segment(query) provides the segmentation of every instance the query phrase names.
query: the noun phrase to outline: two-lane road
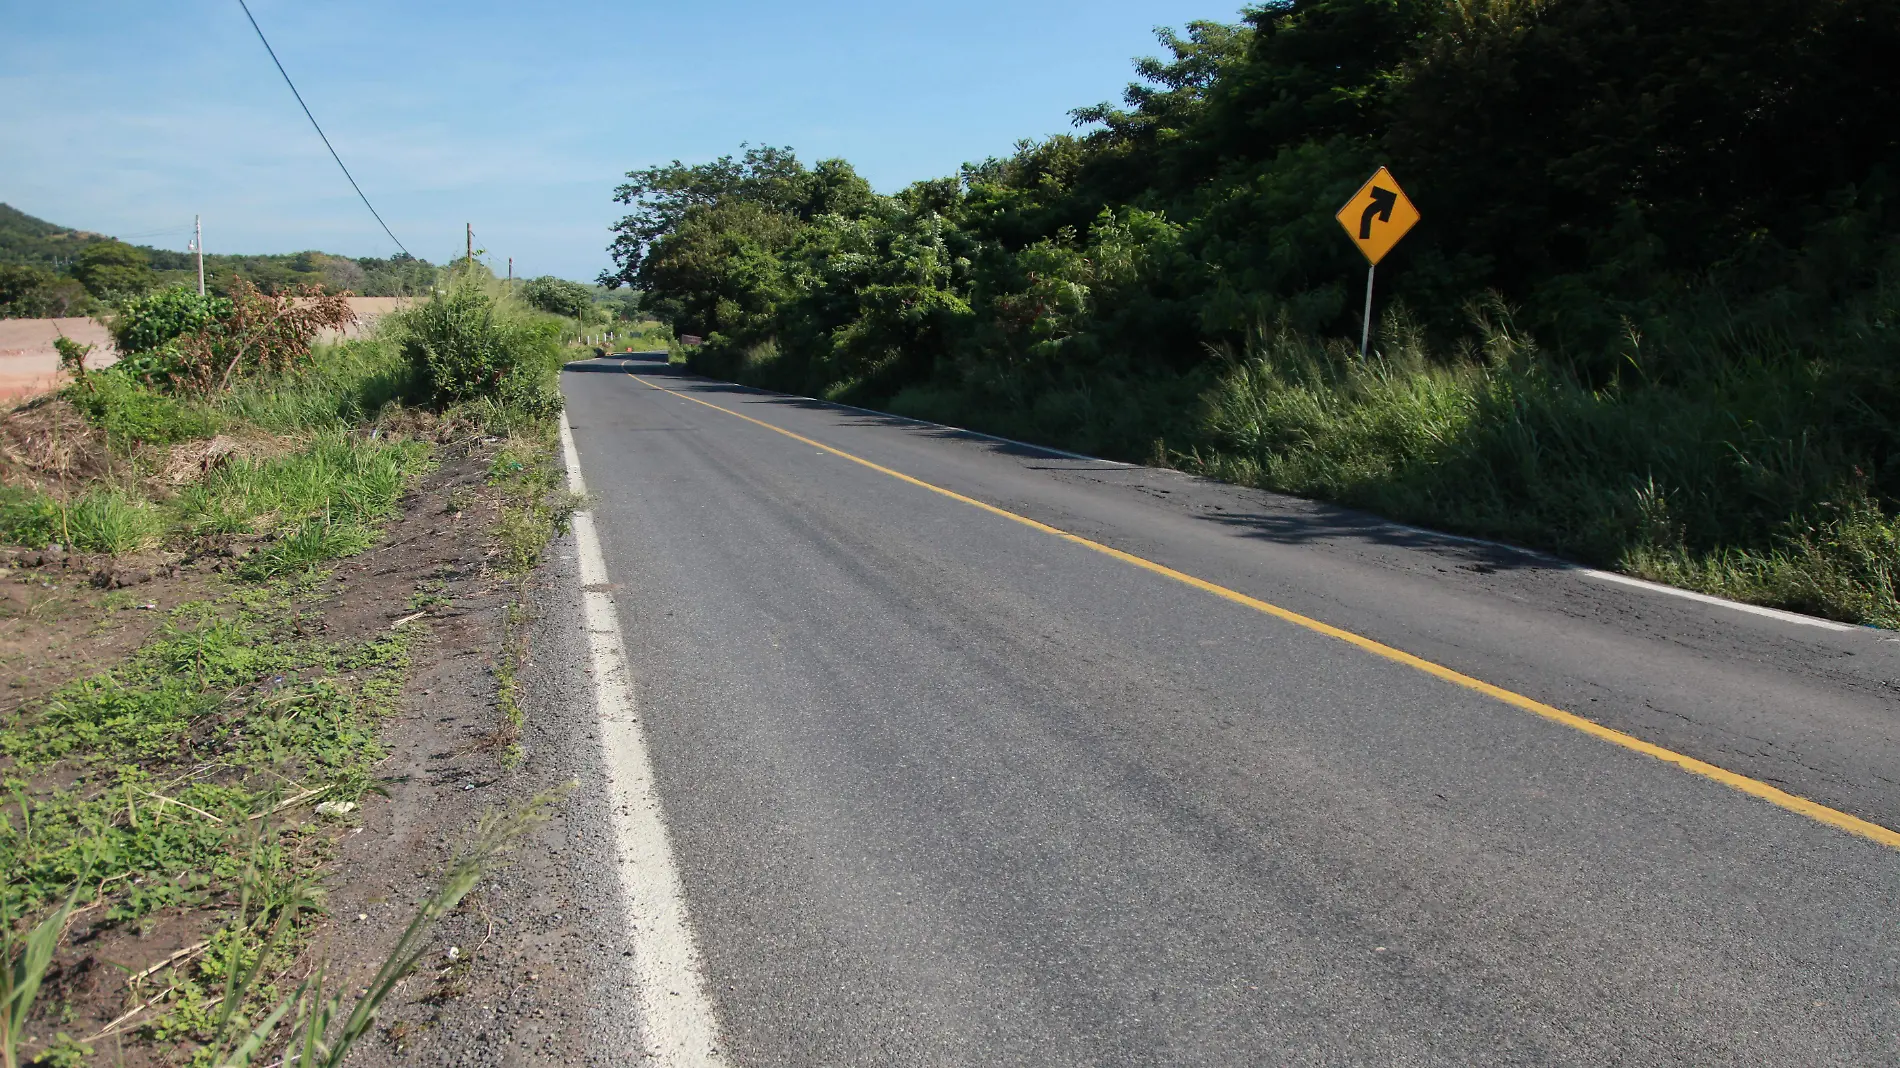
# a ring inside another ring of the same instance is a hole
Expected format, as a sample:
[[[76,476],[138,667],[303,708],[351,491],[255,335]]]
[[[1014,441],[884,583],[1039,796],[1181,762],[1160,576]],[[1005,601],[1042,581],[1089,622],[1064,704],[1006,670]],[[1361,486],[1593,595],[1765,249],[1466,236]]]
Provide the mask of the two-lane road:
[[[1821,819],[1900,828],[1900,644],[1883,632],[1815,626],[1632,588],[1520,554],[1407,531],[1335,509],[695,379],[649,361],[598,360],[569,369],[569,416],[622,626],[657,786],[728,1064],[757,1065],[1597,1064],[1872,1065],[1900,1061],[1900,849]],[[1642,742],[1704,762],[1785,798],[1779,804],[1629,747]],[[1544,704],[1623,733],[1624,744],[1539,714]]]

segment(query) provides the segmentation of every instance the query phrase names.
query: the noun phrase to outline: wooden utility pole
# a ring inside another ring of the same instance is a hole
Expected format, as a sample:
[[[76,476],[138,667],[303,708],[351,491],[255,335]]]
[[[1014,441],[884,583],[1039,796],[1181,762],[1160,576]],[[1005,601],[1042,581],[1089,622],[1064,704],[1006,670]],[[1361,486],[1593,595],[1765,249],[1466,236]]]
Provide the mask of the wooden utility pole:
[[[197,283],[198,295],[202,298],[205,294],[205,287],[202,240],[201,216],[194,215],[194,232],[193,249],[196,255]]]
[[[512,280],[513,276],[512,271],[512,257],[508,257],[508,272],[507,279],[510,292],[512,289]]]
[[[466,246],[465,261],[468,267],[472,268],[472,223],[466,223]]]

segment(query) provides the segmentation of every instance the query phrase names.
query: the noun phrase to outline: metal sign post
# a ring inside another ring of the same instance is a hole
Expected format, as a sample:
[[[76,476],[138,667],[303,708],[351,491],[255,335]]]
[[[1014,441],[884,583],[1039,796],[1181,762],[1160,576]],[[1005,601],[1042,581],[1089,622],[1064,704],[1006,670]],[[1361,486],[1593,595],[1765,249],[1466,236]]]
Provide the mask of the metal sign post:
[[[1366,285],[1364,308],[1362,314],[1362,338],[1360,352],[1361,357],[1366,357],[1369,343],[1369,331],[1372,306],[1374,277],[1376,270],[1376,264],[1369,266]]]

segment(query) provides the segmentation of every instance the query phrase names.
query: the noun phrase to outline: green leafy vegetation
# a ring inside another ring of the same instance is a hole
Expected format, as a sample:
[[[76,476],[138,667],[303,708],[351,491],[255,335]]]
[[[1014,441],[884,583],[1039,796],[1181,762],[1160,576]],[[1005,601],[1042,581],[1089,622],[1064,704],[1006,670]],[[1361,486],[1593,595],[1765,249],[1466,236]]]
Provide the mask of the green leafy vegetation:
[[[348,291],[360,296],[424,296],[445,281],[445,269],[401,253],[388,257],[347,257],[312,251],[272,255],[205,255],[206,287],[215,294],[230,295],[240,278],[267,294],[293,293],[301,288],[320,286],[332,292]],[[195,260],[189,253],[154,249],[149,252],[154,267],[169,282],[195,282]]]
[[[121,242],[108,240],[88,244],[79,251],[69,272],[93,296],[106,300],[137,295],[152,289],[157,283],[157,276],[151,268],[149,256],[142,250]]]
[[[1863,622],[1900,625],[1892,553],[1900,507],[1900,200],[1900,142],[1881,114],[1857,102],[1900,88],[1889,54],[1900,40],[1891,0],[1625,5],[1599,0],[1282,0],[1247,9],[1237,25],[1202,22],[1160,36],[1168,54],[1143,61],[1122,102],[1077,109],[1080,129],[882,197],[838,159],[807,167],[784,148],[632,172],[616,196],[633,210],[616,228],[614,282],[639,289],[647,312],[704,343],[678,351],[700,372],[1129,459],[1174,463],[1247,483],[1348,502],[1461,532],[1500,537],[1711,592]],[[1402,180],[1425,220],[1379,268],[1378,352],[1361,362],[1356,345],[1365,266],[1331,216],[1380,163]]]
[[[116,348],[122,358],[158,350],[185,334],[200,331],[235,312],[235,306],[226,298],[202,294],[182,285],[128,299],[120,304],[112,318],[111,328]]]
[[[491,280],[470,276],[431,297],[387,317],[387,334],[398,349],[417,388],[435,403],[453,407],[495,433],[508,433],[537,426],[545,434],[562,405],[557,383],[559,369],[569,356],[564,344],[573,331],[572,321],[525,306]]]
[[[489,471],[489,484],[503,490],[504,505],[497,530],[501,558],[500,567],[505,573],[521,576],[532,570],[549,539],[565,531],[569,520],[582,502],[563,487],[564,476],[549,463],[554,442],[550,433],[545,433],[513,436],[496,454]]]
[[[392,327],[406,361],[435,402],[446,404],[500,396],[522,388],[521,375],[531,375],[537,355],[543,363],[558,359],[562,330],[558,321],[508,313],[508,307],[475,283],[465,283],[394,315]]]

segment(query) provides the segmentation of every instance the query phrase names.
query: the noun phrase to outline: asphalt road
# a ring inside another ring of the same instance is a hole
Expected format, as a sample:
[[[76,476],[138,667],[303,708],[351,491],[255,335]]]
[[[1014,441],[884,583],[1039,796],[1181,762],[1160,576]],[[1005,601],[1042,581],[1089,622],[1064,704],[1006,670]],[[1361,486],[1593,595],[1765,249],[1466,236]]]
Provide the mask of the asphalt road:
[[[1409,531],[1341,510],[1151,470],[1069,458],[948,430],[682,376],[652,362],[601,360],[571,367],[564,388],[630,656],[658,786],[729,1063],[748,1065],[1894,1064],[1900,1055],[1900,852],[1434,676],[688,400],[694,397],[927,482],[1305,615],[1889,828],[1900,824],[1900,641],[1883,631],[1825,629],[1622,586],[1524,554]]]

